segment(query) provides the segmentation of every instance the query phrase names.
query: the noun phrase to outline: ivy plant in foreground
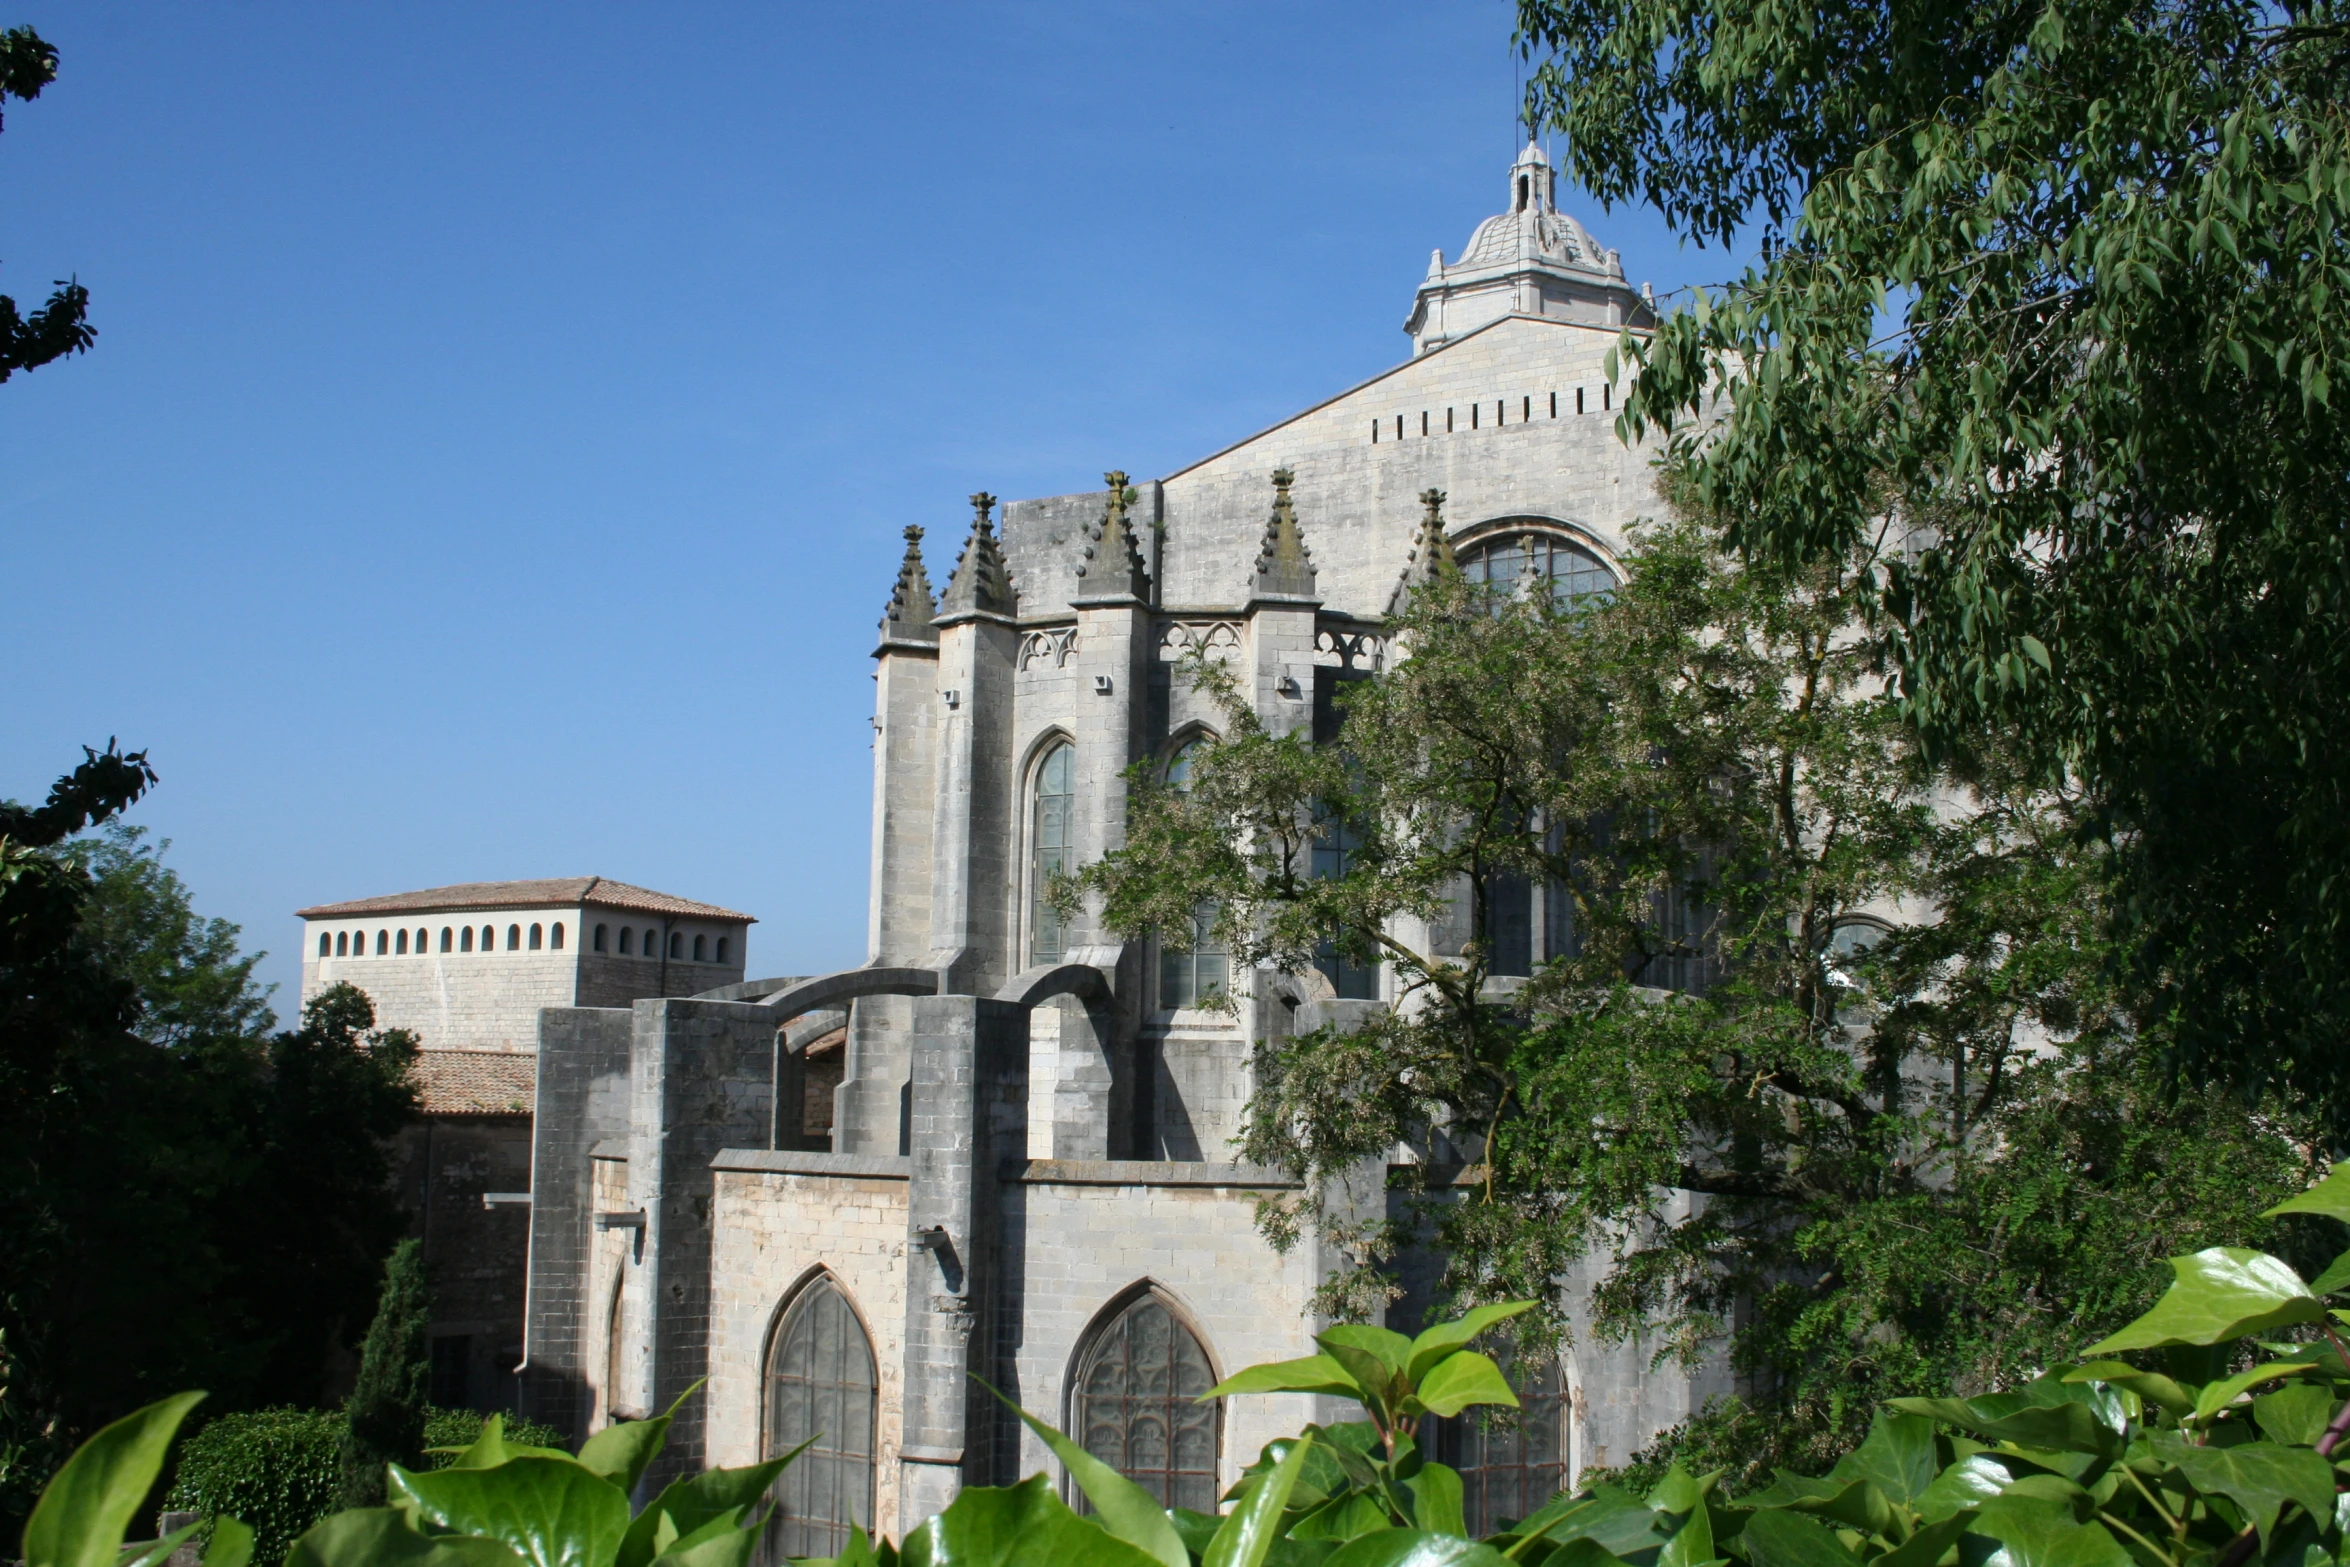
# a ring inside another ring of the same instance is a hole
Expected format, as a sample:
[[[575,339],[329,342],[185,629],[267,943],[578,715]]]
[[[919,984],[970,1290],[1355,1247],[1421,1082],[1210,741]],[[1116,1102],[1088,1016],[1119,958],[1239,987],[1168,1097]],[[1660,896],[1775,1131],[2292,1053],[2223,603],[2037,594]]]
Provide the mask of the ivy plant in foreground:
[[[1304,1393],[1352,1399],[1366,1416],[1275,1440],[1240,1476],[1220,1517],[1169,1508],[1046,1423],[1020,1412],[1095,1509],[1079,1516],[1041,1473],[1011,1487],[972,1487],[896,1544],[857,1532],[832,1567],[1531,1567],[2246,1567],[2323,1567],[2350,1562],[2335,1453],[2350,1425],[2350,1361],[2326,1297],[2350,1291],[2350,1252],[2308,1282],[2281,1260],[2255,1250],[2217,1247],[2172,1260],[2176,1282],[2147,1314],[2092,1348],[2088,1363],[2050,1368],[2020,1389],[1978,1397],[1894,1399],[1862,1443],[1820,1478],[1781,1472],[1767,1489],[1734,1498],[1676,1466],[1645,1497],[1608,1483],[1561,1495],[1481,1541],[1465,1534],[1460,1476],[1418,1449],[1421,1420],[1516,1402],[1496,1364],[1470,1343],[1532,1302],[1488,1306],[1411,1338],[1373,1326],[1340,1326],[1318,1336],[1316,1356],[1247,1369],[1205,1395]],[[633,1518],[626,1497],[664,1440],[668,1415],[599,1432],[576,1455],[505,1442],[495,1421],[448,1471],[390,1470],[392,1507],[336,1513],[296,1541],[288,1567],[750,1567],[768,1513],[761,1503],[791,1457],[677,1481]],[[153,1567],[191,1531],[125,1548],[121,1540],[194,1393],[146,1408],[98,1434],[52,1481],[24,1534],[25,1567]],[[2350,1220],[2350,1167],[2274,1209]],[[251,1533],[228,1519],[216,1522],[205,1567],[248,1567]]]

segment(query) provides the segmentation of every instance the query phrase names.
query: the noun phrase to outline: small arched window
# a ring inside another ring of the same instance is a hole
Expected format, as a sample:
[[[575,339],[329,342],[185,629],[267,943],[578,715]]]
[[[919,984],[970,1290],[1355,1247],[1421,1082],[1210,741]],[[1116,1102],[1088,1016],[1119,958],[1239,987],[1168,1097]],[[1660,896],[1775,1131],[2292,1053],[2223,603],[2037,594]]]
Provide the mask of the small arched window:
[[[521,945],[520,934],[520,926],[511,923],[508,930],[506,950],[513,951],[520,950]]]
[[[1072,1429],[1086,1450],[1153,1494],[1163,1506],[1216,1512],[1221,1404],[1196,1402],[1216,1383],[1204,1346],[1162,1297],[1145,1289],[1099,1326],[1081,1351],[1072,1384]]]
[[[415,933],[413,950],[419,955],[425,954],[428,950],[430,933],[427,928],[418,928]]]
[[[552,949],[561,950],[564,946],[564,926],[562,922],[554,922],[550,928],[550,945]]]
[[[395,955],[406,955],[408,950],[408,933],[404,928],[397,933],[395,944]]]
[[[376,934],[376,955],[381,956],[389,955],[390,951],[389,932],[380,929]]]
[[[720,964],[728,963],[729,939],[723,935],[716,938],[715,949],[715,961]]]
[[[599,953],[607,951],[608,939],[608,925],[599,922],[594,928],[592,935],[592,950]],[[625,927],[622,938],[625,942]]]
[[[342,931],[336,931],[334,939],[334,954],[339,957],[348,955],[348,932]]]
[[[472,952],[474,945],[474,932],[472,927],[468,926],[463,929],[461,935],[461,951]]]
[[[624,955],[631,952],[633,930],[629,927],[622,926],[618,935],[618,952]]]
[[[542,926],[535,922],[529,927],[528,940],[528,950],[540,950],[542,946],[543,934]]]
[[[439,950],[445,953],[452,951],[453,933],[450,927],[443,927],[440,935]]]
[[[869,1337],[839,1287],[826,1275],[807,1285],[782,1315],[770,1344],[765,1382],[764,1455],[778,1456],[813,1438],[815,1443],[782,1473],[773,1494],[778,1509],[772,1539],[779,1554],[793,1558],[835,1556],[848,1545],[852,1526],[870,1529],[873,1520],[877,1410],[876,1364]]]
[[[1547,582],[1553,603],[1564,609],[1609,596],[1618,584],[1613,571],[1589,550],[1567,538],[1549,532],[1531,531],[1496,537],[1462,550],[1458,558],[1464,579],[1483,586],[1497,599],[1507,599],[1528,576]]]
[[[1031,817],[1032,955],[1036,962],[1057,962],[1066,955],[1066,932],[1059,912],[1050,901],[1050,884],[1055,874],[1066,870],[1072,846],[1074,748],[1065,742],[1054,745],[1037,766]]]
[[[486,953],[496,950],[496,934],[494,926],[485,925],[481,930],[481,950]]]
[[[318,939],[318,956],[323,959],[332,955],[332,944],[330,936],[326,932],[321,932]]]
[[[684,938],[682,933],[672,932],[669,940],[668,953],[669,958],[682,960],[684,956]]]
[[[692,957],[694,961],[701,962],[706,960],[707,940],[706,934],[696,933],[692,939]]]

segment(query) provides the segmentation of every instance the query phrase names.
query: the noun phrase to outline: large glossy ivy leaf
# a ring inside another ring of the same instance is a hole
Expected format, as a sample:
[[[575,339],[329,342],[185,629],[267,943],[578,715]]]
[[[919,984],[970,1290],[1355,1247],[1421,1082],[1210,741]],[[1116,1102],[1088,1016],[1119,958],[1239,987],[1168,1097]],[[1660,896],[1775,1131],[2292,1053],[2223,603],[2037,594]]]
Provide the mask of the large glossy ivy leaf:
[[[155,1402],[105,1426],[79,1448],[47,1483],[25,1526],[22,1545],[26,1567],[112,1567],[133,1517],[152,1487],[180,1424],[205,1394],[193,1391]]]
[[[2253,1400],[2254,1418],[2260,1430],[2271,1440],[2290,1447],[2314,1447],[2341,1405],[2337,1395],[2322,1386],[2300,1382]]]
[[[1859,1567],[1858,1558],[1826,1526],[1810,1516],[1780,1508],[1764,1508],[1751,1515],[1739,1537],[1751,1567]]]
[[[1465,1489],[1459,1472],[1442,1463],[1431,1462],[1426,1464],[1406,1483],[1414,1499],[1414,1519],[1420,1528],[1431,1532],[1467,1535],[1464,1504]]]
[[[2109,1456],[2119,1451],[2121,1437],[2106,1412],[2085,1397],[2080,1401],[2045,1402],[2031,1392],[1989,1395],[1972,1399],[1940,1398],[1902,1398],[1887,1400],[1890,1407],[1903,1413],[1932,1419],[1997,1440],[2043,1450]]]
[[[2310,1213],[2350,1222],[2350,1164],[2338,1165],[2322,1180],[2304,1192],[2265,1211],[2263,1218],[2295,1213]]]
[[[1491,1546],[1457,1535],[1420,1530],[1388,1529],[1366,1534],[1344,1545],[1325,1560],[1324,1567],[1508,1567],[1508,1559]]]
[[[2312,1369],[2312,1363],[2305,1361],[2272,1361],[2204,1386],[2199,1392],[2193,1414],[2196,1419],[2207,1419],[2229,1405],[2240,1395],[2254,1387],[2304,1374]]]
[[[1864,1532],[1883,1533],[1892,1525],[1892,1507],[1883,1492],[1866,1479],[1815,1480],[1781,1471],[1772,1485],[1756,1495],[1752,1503],[1758,1507],[1777,1508],[1829,1518]]]
[[[2191,1413],[2195,1404],[2195,1394],[2173,1378],[2159,1373],[2144,1371],[2123,1361],[2107,1359],[2090,1362],[2063,1373],[2063,1380],[2068,1383],[2101,1382],[2129,1390],[2145,1400],[2179,1415]]]
[[[1190,1567],[1190,1554],[1169,1515],[1157,1498],[1054,1428],[998,1393],[994,1395],[1017,1415],[1063,1463],[1071,1477],[1092,1504],[1099,1523],[1113,1535],[1141,1549],[1169,1567]]]
[[[571,1460],[525,1456],[488,1469],[448,1469],[421,1475],[390,1465],[390,1492],[395,1503],[409,1503],[422,1520],[457,1534],[479,1535],[505,1543],[534,1567],[611,1567],[630,1520],[627,1497],[617,1486]]]
[[[1657,1567],[1704,1567],[1717,1558],[1707,1498],[1716,1476],[1700,1480],[1692,1477],[1676,1462],[1651,1493],[1648,1504],[1659,1513],[1682,1518],[1659,1553]]]
[[[2271,1255],[2244,1248],[2213,1247],[2189,1256],[2168,1259],[2176,1279],[2150,1312],[2088,1349],[2092,1355],[2176,1345],[2216,1345],[2288,1324],[2320,1319],[2325,1309],[2289,1266]]]
[[[2296,1502],[2315,1519],[2332,1519],[2335,1495],[2333,1467],[2312,1450],[2288,1447],[2268,1440],[2223,1447],[2193,1445],[2172,1432],[2157,1432],[2148,1443],[2155,1456],[2174,1467],[2199,1491],[2224,1496],[2235,1502],[2256,1525],[2265,1543],[2285,1502]]]
[[[224,1516],[213,1520],[213,1533],[202,1559],[202,1567],[248,1567],[253,1555],[256,1535],[252,1529],[236,1518]]]
[[[1957,1540],[1967,1531],[1975,1516],[1974,1510],[1970,1509],[1935,1522],[1922,1526],[1898,1547],[1875,1559],[1869,1567],[1934,1567]]]
[[[614,1567],[643,1567],[676,1542],[729,1513],[747,1512],[758,1505],[781,1472],[816,1439],[812,1437],[784,1455],[753,1466],[709,1470],[671,1483],[629,1523],[614,1559]]]
[[[1895,1503],[1912,1504],[1932,1484],[1941,1469],[1930,1418],[1880,1411],[1861,1445],[1841,1459],[1830,1473],[1831,1480],[1868,1480]]]
[[[2011,1495],[1993,1499],[1980,1509],[1967,1532],[1998,1543],[1981,1567],[2133,1567],[2132,1558],[2101,1524],[2080,1522],[2067,1502],[2045,1498]]]
[[[1519,1401],[1494,1361],[1479,1352],[1462,1350],[1439,1362],[1420,1383],[1416,1395],[1417,1401],[1427,1412],[1441,1416],[1457,1415],[1466,1408],[1481,1406],[1518,1407]]]
[[[2008,1466],[1988,1454],[1972,1454],[1947,1467],[1917,1500],[1917,1511],[1928,1523],[1938,1523],[1972,1511],[2002,1493],[2014,1478]]]
[[[456,1452],[446,1467],[466,1469],[490,1468],[520,1457],[540,1457],[570,1460],[573,1456],[559,1449],[508,1441],[504,1435],[502,1414],[492,1414],[484,1422],[474,1442]]]
[[[2350,1289],[2350,1252],[2345,1252],[2328,1265],[2308,1286],[2312,1293],[2321,1296]]]
[[[1404,1384],[1410,1342],[1401,1335],[1386,1329],[1362,1325],[1348,1325],[1329,1330],[1315,1339],[1324,1356],[1341,1366],[1351,1381],[1383,1402],[1400,1399],[1408,1390]]]
[[[1299,1438],[1272,1471],[1259,1479],[1215,1533],[1202,1557],[1202,1567],[1262,1567],[1282,1532],[1283,1518],[1311,1450],[1318,1445],[1310,1434]]]
[[[899,1547],[899,1567],[1019,1567],[1047,1562],[1075,1567],[1158,1567],[1156,1560],[1078,1515],[1057,1497],[1048,1478],[1040,1473],[1010,1488],[965,1487],[945,1510],[920,1524]]]
[[[679,1539],[655,1559],[656,1567],[750,1567],[758,1551],[763,1531],[756,1520],[742,1520],[739,1514],[731,1514],[726,1518],[714,1520],[689,1536]]]
[[[1536,1302],[1528,1300],[1500,1303],[1476,1307],[1459,1319],[1430,1327],[1411,1341],[1407,1374],[1415,1384],[1437,1363],[1469,1345],[1477,1336],[1498,1323],[1533,1309]]]
[[[352,1509],[329,1515],[298,1538],[287,1555],[285,1567],[527,1567],[520,1556],[501,1541],[470,1535],[427,1536],[417,1531],[402,1508]]]
[[[1366,1393],[1337,1361],[1325,1354],[1254,1366],[1232,1376],[1200,1396],[1202,1401],[1237,1394],[1293,1392],[1335,1395],[1361,1399]]]
[[[1669,1538],[1672,1525],[1667,1516],[1617,1487],[1602,1485],[1580,1495],[1562,1495],[1534,1512],[1507,1533],[1520,1540],[1543,1539],[1559,1544],[1587,1539],[1612,1554],[1628,1558],[1661,1545]]]

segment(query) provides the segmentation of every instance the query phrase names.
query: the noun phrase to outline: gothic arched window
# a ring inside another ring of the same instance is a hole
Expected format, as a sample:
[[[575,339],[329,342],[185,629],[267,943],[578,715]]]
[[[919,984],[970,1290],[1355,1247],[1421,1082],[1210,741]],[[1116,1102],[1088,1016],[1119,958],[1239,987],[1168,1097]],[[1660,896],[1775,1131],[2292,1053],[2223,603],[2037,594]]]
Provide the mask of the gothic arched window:
[[[1486,585],[1497,597],[1507,597],[1529,573],[1548,582],[1553,602],[1563,608],[1612,593],[1618,582],[1612,570],[1588,549],[1566,538],[1550,532],[1533,531],[1498,535],[1462,550],[1458,557],[1463,576],[1470,582]]]
[[[1032,957],[1035,962],[1058,962],[1066,953],[1066,936],[1061,917],[1048,898],[1051,876],[1066,869],[1072,846],[1073,786],[1072,781],[1073,747],[1064,741],[1051,747],[1036,768],[1031,823]]]
[[[778,1509],[770,1541],[781,1554],[792,1558],[837,1556],[848,1544],[851,1525],[872,1529],[874,1503],[877,1391],[875,1356],[862,1324],[833,1280],[824,1275],[803,1289],[783,1314],[770,1342],[765,1382],[764,1457],[780,1456],[813,1437],[817,1440],[779,1476],[773,1495]]]
[[[1480,1538],[1501,1528],[1505,1520],[1523,1519],[1567,1487],[1568,1475],[1567,1407],[1558,1360],[1548,1361],[1530,1375],[1521,1375],[1506,1350],[1495,1352],[1521,1402],[1517,1412],[1480,1410],[1431,1421],[1433,1456],[1461,1473],[1466,1521],[1471,1536]]]
[[[1153,1494],[1163,1505],[1214,1514],[1219,1486],[1220,1405],[1197,1402],[1216,1382],[1204,1346],[1161,1297],[1145,1289],[1099,1326],[1081,1352],[1072,1384],[1072,1429],[1086,1450]]]

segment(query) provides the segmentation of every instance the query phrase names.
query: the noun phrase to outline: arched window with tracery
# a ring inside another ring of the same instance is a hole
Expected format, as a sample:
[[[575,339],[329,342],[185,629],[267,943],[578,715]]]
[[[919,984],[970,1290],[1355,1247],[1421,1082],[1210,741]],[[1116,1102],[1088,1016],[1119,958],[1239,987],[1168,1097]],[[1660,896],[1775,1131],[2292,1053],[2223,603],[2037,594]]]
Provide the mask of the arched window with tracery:
[[[817,1440],[778,1479],[773,1495],[778,1508],[770,1539],[774,1551],[791,1558],[836,1556],[849,1544],[851,1525],[871,1531],[874,1507],[877,1392],[876,1359],[862,1324],[831,1276],[811,1280],[781,1315],[770,1342],[765,1382],[764,1457],[778,1457],[813,1437]]]
[[[1618,584],[1615,573],[1588,548],[1558,533],[1533,529],[1521,532],[1505,530],[1461,550],[1458,559],[1464,579],[1485,586],[1497,597],[1508,597],[1528,575],[1546,582],[1553,602],[1563,609],[1611,594]]]
[[[1070,1428],[1087,1451],[1153,1494],[1164,1505],[1213,1514],[1217,1506],[1221,1403],[1197,1402],[1216,1382],[1205,1347],[1165,1299],[1152,1290],[1142,1290],[1098,1325],[1080,1351],[1072,1383]],[[1082,1507],[1082,1494],[1069,1498]]]
[[[1049,899],[1051,877],[1067,868],[1073,844],[1073,747],[1064,741],[1051,747],[1036,767],[1031,818],[1031,844],[1032,960],[1039,963],[1060,961],[1066,953],[1066,932],[1060,914]]]
[[[1568,1415],[1560,1364],[1555,1358],[1525,1374],[1505,1347],[1494,1351],[1521,1403],[1517,1412],[1471,1410],[1459,1416],[1433,1420],[1425,1439],[1433,1449],[1432,1456],[1461,1473],[1466,1521],[1471,1537],[1484,1537],[1511,1521],[1525,1518],[1566,1488],[1568,1481]]]
[[[1193,1007],[1223,994],[1228,986],[1228,952],[1214,926],[1219,910],[1217,902],[1204,901],[1193,908],[1190,927],[1178,941],[1161,932],[1159,1004],[1164,1008]],[[1181,746],[1169,760],[1165,775],[1167,789],[1188,795],[1204,743],[1195,739]]]

